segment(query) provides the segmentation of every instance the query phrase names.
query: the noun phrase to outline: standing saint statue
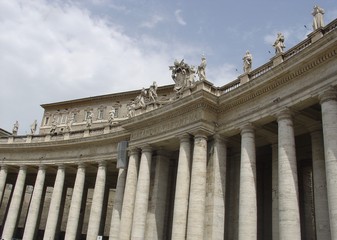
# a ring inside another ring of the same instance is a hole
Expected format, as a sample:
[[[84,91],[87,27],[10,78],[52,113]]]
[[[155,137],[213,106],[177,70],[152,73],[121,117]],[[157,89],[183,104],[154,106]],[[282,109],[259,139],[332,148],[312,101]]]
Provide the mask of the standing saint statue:
[[[156,82],[154,81],[152,85],[150,87],[148,91],[148,94],[151,101],[156,102],[157,97],[158,97],[157,93],[157,89],[158,87]]]
[[[275,49],[275,53],[278,54],[283,53],[283,49],[285,48],[284,42],[285,38],[284,40],[284,35],[282,33],[278,33],[277,36],[277,37],[273,45],[273,46]]]
[[[248,50],[247,49],[245,56],[243,58],[243,69],[244,73],[249,73],[251,71],[252,65],[252,58],[253,60],[252,56]]]
[[[33,136],[35,134],[37,127],[37,120],[34,120],[34,121],[30,127],[31,133]]]
[[[319,28],[324,27],[323,14],[324,16],[324,9],[320,8],[319,6],[315,5],[313,10],[312,14],[314,18],[313,19],[313,30],[317,30]]]
[[[112,108],[109,112],[109,116],[108,123],[111,125],[115,117],[116,110],[113,106]]]
[[[93,122],[93,113],[90,111],[88,114],[86,121],[87,122],[86,127],[89,128],[90,128]]]
[[[206,73],[205,71],[207,64],[205,56],[202,56],[201,60],[201,64],[198,67],[198,71],[197,69],[198,76],[200,81],[206,80]]]
[[[13,128],[12,132],[14,136],[17,136],[19,125],[18,121],[16,121],[13,127]]]

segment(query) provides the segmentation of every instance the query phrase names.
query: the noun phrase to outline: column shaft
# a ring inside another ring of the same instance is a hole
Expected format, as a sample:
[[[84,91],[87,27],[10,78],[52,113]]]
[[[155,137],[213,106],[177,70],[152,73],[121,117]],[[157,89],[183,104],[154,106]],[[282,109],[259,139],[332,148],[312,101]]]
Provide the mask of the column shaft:
[[[110,229],[109,240],[118,240],[119,231],[121,218],[124,193],[127,169],[119,169],[119,171],[117,183],[115,196],[113,205],[113,209]]]
[[[119,234],[119,240],[129,240],[131,235],[131,230],[135,200],[136,191],[138,174],[139,162],[139,151],[136,149],[131,149],[130,152],[129,162],[128,166],[126,183],[125,187],[123,203],[121,220]]]
[[[2,239],[8,240],[12,239],[13,236],[16,229],[16,226],[19,215],[20,206],[22,202],[22,198],[24,194],[25,186],[26,175],[27,167],[25,166],[21,166],[18,174],[12,198],[8,212],[2,236]]]
[[[279,238],[279,213],[278,200],[279,202],[278,195],[278,144],[273,144],[272,147],[272,239],[274,240],[278,240]]]
[[[35,183],[32,197],[29,208],[28,215],[26,221],[23,237],[23,239],[32,240],[34,239],[37,228],[38,220],[41,207],[41,202],[43,194],[45,182],[45,177],[46,171],[44,166],[40,166],[37,175]]]
[[[149,208],[146,226],[146,230],[145,239],[160,240],[164,239],[164,233],[165,225],[164,227],[165,220],[165,216],[167,200],[168,185],[168,181],[170,166],[169,158],[161,151],[157,151],[158,154],[156,160],[155,176],[152,194],[151,195],[151,200]]]
[[[5,190],[7,174],[7,167],[6,165],[2,165],[1,167],[0,174],[0,207],[2,202],[4,192]]]
[[[187,233],[187,239],[190,240],[203,239],[204,231],[205,202],[206,194],[206,183],[207,161],[207,137],[202,134],[195,135],[194,144],[193,157],[191,178],[191,182],[189,204],[188,214]]]
[[[131,239],[136,240],[143,240],[145,236],[146,219],[147,215],[150,185],[150,173],[151,167],[152,151],[150,147],[144,147],[142,150],[141,162],[140,163],[139,176],[138,180],[136,193],[135,204],[134,214],[132,228]]]
[[[300,240],[301,238],[300,218],[299,207],[298,181],[297,170],[297,165],[295,147],[295,139],[292,119],[289,110],[284,110],[278,116],[278,160],[279,162],[278,167],[279,177],[278,175],[279,187],[279,240]]]
[[[104,161],[99,163],[98,171],[97,173],[94,192],[93,197],[92,205],[91,207],[88,226],[87,236],[87,240],[96,240],[98,235],[100,234],[100,225],[101,221],[102,209],[104,197],[105,186],[106,180],[106,161],[105,163]]]
[[[78,167],[74,186],[71,201],[66,229],[65,238],[66,240],[70,240],[77,239],[79,228],[78,223],[79,225],[79,219],[80,215],[81,207],[83,201],[83,197],[85,180],[85,172],[86,170],[84,165],[79,163]]]
[[[48,214],[45,230],[44,237],[43,239],[46,240],[54,239],[56,233],[60,215],[60,211],[63,193],[63,190],[65,178],[65,168],[63,165],[59,165],[54,185],[51,201]]]
[[[239,205],[239,240],[257,240],[257,203],[256,180],[256,165],[255,142],[255,136],[253,127],[250,125],[246,125],[241,132],[241,153],[240,176]]]
[[[178,164],[176,183],[173,218],[172,235],[172,239],[181,240],[185,240],[186,236],[187,219],[188,207],[190,180],[191,155],[191,147],[190,138],[188,134],[184,134],[180,139],[180,144]]]
[[[337,103],[336,94],[335,90],[329,90],[320,97],[322,113],[323,132],[324,138],[325,165],[326,171],[328,203],[329,211],[329,219],[330,223],[331,239],[337,239],[337,174],[337,111]]]

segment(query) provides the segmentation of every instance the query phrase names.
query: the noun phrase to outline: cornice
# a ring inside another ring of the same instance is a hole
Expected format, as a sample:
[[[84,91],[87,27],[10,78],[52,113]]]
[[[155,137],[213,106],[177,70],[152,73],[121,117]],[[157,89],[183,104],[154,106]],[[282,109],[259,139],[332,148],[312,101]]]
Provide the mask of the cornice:
[[[281,65],[276,67],[271,70],[271,74],[275,75],[277,71],[279,71],[278,76],[273,78],[272,80],[272,76],[266,79],[267,75],[263,76],[245,84],[246,86],[242,86],[234,90],[231,94],[232,101],[226,101],[226,94],[219,97],[224,99],[222,104],[220,104],[219,113],[225,112],[231,109],[247,102],[268,92],[272,91],[282,85],[284,85],[289,82],[307,73],[312,69],[331,59],[337,55],[337,49],[335,46],[334,48],[316,57],[303,66],[293,70]],[[283,63],[292,66],[292,64],[289,60]],[[310,51],[310,47],[308,47],[308,51]],[[237,96],[240,94],[242,96]]]

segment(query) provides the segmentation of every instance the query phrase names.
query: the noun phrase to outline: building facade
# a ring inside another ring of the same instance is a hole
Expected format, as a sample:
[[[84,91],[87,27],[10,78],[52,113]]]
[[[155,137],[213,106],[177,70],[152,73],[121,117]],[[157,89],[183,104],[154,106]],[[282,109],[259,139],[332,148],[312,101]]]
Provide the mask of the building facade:
[[[6,136],[0,138],[0,157],[1,161],[0,180],[0,228],[2,239],[86,239],[90,240],[103,239],[194,239],[276,240],[303,239],[332,240],[337,238],[337,19],[329,24],[314,31],[306,39],[287,51],[276,54],[269,62],[254,70],[247,72],[225,86],[216,87],[208,80],[180,82],[178,65],[171,68],[175,85],[157,87],[154,82],[148,89],[42,105],[45,110],[39,133],[25,136]]]

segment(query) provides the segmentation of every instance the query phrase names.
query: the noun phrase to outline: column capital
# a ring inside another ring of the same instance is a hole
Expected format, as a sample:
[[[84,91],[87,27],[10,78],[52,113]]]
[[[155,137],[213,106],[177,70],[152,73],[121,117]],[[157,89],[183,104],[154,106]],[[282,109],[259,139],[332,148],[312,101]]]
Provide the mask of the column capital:
[[[77,168],[78,166],[78,169],[82,168],[86,168],[87,164],[83,162],[79,162],[81,163],[78,163]]]
[[[128,150],[129,156],[134,155],[138,155],[140,153],[140,149],[136,147],[130,147]]]
[[[20,170],[27,170],[27,165],[20,165]]]
[[[183,133],[183,134],[176,136],[179,138],[180,142],[188,142],[192,139],[191,138],[190,134],[186,133]]]
[[[106,167],[107,163],[107,161],[106,160],[102,160],[98,162],[98,167]]]
[[[253,124],[252,123],[248,123],[246,124],[240,128],[241,134],[241,136],[247,133],[253,133],[255,132],[255,128]]]
[[[320,103],[321,104],[327,101],[337,101],[336,91],[335,89],[331,87],[330,89],[324,92],[318,96]]]
[[[279,121],[287,119],[290,120],[292,119],[292,113],[290,109],[289,108],[285,108],[283,109],[279,112],[276,115],[278,123]]]
[[[148,152],[152,152],[152,147],[149,145],[145,145],[141,147],[142,153]]]
[[[41,168],[41,170],[45,170],[46,168],[47,167],[43,164],[39,164],[38,167],[39,171]]]
[[[8,170],[8,166],[5,164],[1,164],[1,170],[3,170],[7,171]]]
[[[57,164],[58,169],[61,169],[65,170],[65,168],[66,168],[64,164]]]

